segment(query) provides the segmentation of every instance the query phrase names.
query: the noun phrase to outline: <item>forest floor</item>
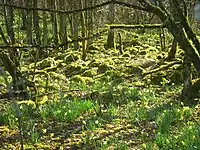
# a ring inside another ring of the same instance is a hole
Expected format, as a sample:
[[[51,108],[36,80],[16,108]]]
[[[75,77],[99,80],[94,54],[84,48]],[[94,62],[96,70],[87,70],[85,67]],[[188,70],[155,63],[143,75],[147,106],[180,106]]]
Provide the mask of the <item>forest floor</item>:
[[[61,50],[42,60],[36,64],[36,68],[35,82],[37,89],[37,97],[35,101],[27,100],[18,102],[21,112],[21,120],[22,124],[24,149],[83,149],[87,150],[94,149],[118,149],[122,150],[129,149],[200,149],[200,103],[190,107],[182,105],[179,98],[182,88],[182,74],[181,69],[182,51],[178,49],[177,56],[175,60],[169,62],[165,60],[169,51],[170,47],[160,51],[159,41],[159,37],[150,35],[139,36],[133,35],[130,40],[124,41],[123,54],[119,55],[118,44],[115,49],[105,50],[104,46],[105,42],[105,38],[99,39],[90,47],[86,61],[81,60],[81,52],[72,49],[65,52]],[[15,110],[11,102],[6,100],[0,100],[0,149],[21,149],[20,131],[18,125],[19,121],[16,116]],[[35,65],[31,59],[22,64],[22,72],[27,72],[33,70]],[[4,82],[2,77],[1,81]]]

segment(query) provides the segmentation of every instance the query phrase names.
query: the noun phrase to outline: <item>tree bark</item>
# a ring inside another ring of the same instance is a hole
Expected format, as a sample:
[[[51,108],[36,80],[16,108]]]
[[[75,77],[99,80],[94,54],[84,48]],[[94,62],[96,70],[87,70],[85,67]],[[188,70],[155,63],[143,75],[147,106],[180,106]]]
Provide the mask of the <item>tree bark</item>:
[[[32,17],[33,19],[32,15],[32,11],[28,10],[25,11],[27,11],[26,22],[26,26],[25,24],[26,30],[26,34],[27,42],[30,46],[32,43]],[[28,0],[25,0],[26,9],[27,8],[31,8],[32,6],[32,1]]]
[[[36,10],[35,10],[33,12],[33,18],[34,30],[36,37],[36,44],[40,45],[41,44],[40,35],[39,19],[38,11]],[[38,7],[38,0],[33,0],[33,7],[36,8]]]
[[[112,30],[109,30],[108,34],[107,43],[107,48],[110,49],[110,48],[114,48],[114,30],[110,29]],[[114,23],[115,15],[115,9],[114,5],[115,7],[114,3],[113,3],[109,5],[109,16],[108,14],[109,23],[112,24]]]
[[[187,55],[186,54],[183,62],[183,72],[184,86],[180,97],[182,101],[183,101],[185,105],[192,105],[194,102],[193,98],[194,99],[193,95],[194,97],[192,90],[191,72],[191,63]]]
[[[178,44],[176,39],[174,38],[172,42],[172,45],[171,49],[168,54],[167,60],[172,61],[175,57],[176,52],[177,50],[177,46]]]

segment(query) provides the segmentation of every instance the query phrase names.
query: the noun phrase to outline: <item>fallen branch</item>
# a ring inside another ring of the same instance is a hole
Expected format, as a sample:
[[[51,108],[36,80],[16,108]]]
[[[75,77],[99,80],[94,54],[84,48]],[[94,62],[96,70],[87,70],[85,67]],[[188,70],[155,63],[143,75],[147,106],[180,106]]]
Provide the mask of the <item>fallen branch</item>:
[[[165,70],[174,65],[178,64],[182,64],[182,61],[172,61],[174,62],[170,62],[169,64],[161,66],[161,67],[155,69],[148,72],[143,73],[142,76],[145,77],[147,75],[158,72],[162,70]]]
[[[115,24],[111,24],[113,25],[109,25],[107,26],[111,29],[134,29],[143,28],[148,29],[161,28],[165,28],[165,26],[161,24],[143,24],[131,25],[127,25]]]

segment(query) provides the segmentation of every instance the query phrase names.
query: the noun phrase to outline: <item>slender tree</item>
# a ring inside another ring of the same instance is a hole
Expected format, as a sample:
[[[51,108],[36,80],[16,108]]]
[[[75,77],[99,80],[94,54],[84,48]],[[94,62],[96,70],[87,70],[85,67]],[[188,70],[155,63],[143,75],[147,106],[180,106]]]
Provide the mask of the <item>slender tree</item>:
[[[115,19],[115,6],[114,8],[115,4],[114,6],[114,0],[113,3],[109,5],[109,10],[108,19],[110,24],[113,24]],[[110,30],[108,33],[107,44],[107,48],[114,48],[114,30]]]

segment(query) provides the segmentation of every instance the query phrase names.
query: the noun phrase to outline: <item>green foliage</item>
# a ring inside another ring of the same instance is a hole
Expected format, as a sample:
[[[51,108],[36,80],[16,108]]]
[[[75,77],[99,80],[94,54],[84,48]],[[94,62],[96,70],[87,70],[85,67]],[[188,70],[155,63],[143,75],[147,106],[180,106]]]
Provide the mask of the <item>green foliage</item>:
[[[173,121],[172,118],[173,120],[172,111],[168,110],[167,110],[165,111],[164,111],[162,115],[157,119],[158,128],[158,132],[162,134],[168,133],[172,122]]]
[[[33,57],[30,60],[28,52],[23,52],[23,62],[21,62],[21,71],[31,82],[34,74],[34,80],[37,90],[36,101],[27,100],[18,102],[22,116],[22,124],[24,135],[25,147],[31,149],[49,149],[54,148],[85,149],[156,149],[199,149],[200,130],[198,122],[200,121],[198,112],[196,108],[188,107],[184,107],[176,100],[181,88],[175,84],[182,83],[182,69],[180,65],[176,65],[168,69],[154,73],[143,78],[142,74],[152,70],[155,66],[166,63],[158,60],[157,57],[165,58],[167,52],[160,51],[159,40],[159,36],[154,34],[146,34],[150,31],[146,31],[143,36],[132,32],[123,32],[124,55],[120,57],[118,49],[104,50],[103,45],[105,42],[105,37],[94,42],[90,47],[89,53],[86,61],[80,60],[81,52],[70,49],[65,51],[61,50],[56,50],[48,58],[41,60],[36,63],[36,74],[33,73],[34,67]],[[13,138],[18,142],[18,122],[13,105],[0,105],[0,126],[0,138],[5,140],[4,145],[11,145],[9,140]],[[0,76],[0,94],[7,92],[7,84],[2,76]],[[17,144],[12,141],[13,147],[8,149],[15,149]],[[10,82],[10,76],[6,75],[6,79]],[[177,57],[183,59],[178,53]],[[30,76],[25,74],[30,72]]]
[[[54,120],[55,119],[61,121],[71,121],[78,117],[83,113],[91,109],[92,109],[93,105],[91,101],[87,100],[81,101],[83,100],[77,100],[70,102],[69,102],[65,100],[60,100],[62,101],[54,102],[49,102],[48,105],[44,106],[40,106],[39,108],[39,112],[40,112],[42,118],[46,120],[47,119],[49,118]]]

